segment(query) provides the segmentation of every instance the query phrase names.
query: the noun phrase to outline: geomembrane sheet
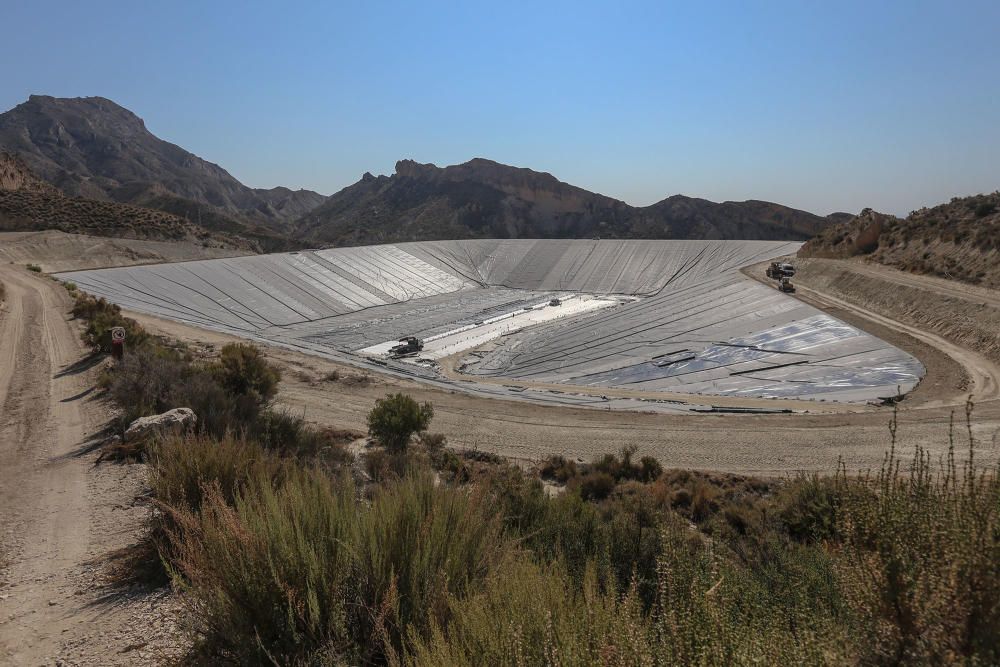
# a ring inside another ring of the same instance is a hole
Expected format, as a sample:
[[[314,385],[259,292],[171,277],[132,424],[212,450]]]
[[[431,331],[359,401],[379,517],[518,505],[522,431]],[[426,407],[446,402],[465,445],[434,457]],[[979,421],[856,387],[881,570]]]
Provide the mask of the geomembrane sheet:
[[[74,272],[59,275],[89,292],[132,310],[365,364],[355,351],[410,335],[426,338],[469,327],[503,314],[574,293],[620,300],[613,307],[527,326],[463,356],[463,370],[470,378],[485,377],[590,388],[590,393],[605,388],[689,394],[807,399],[860,402],[911,390],[925,373],[917,359],[879,339],[823,313],[789,295],[741,275],[739,268],[795,252],[798,243],[749,241],[471,240],[427,242],[334,249]],[[442,379],[433,369],[388,361],[386,367],[427,379]]]

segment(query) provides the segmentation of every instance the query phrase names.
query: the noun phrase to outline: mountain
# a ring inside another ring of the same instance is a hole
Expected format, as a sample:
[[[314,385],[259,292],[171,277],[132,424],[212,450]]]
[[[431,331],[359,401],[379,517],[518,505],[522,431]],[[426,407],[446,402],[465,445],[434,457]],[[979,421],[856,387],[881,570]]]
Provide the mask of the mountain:
[[[179,216],[162,211],[117,202],[67,196],[53,186],[36,177],[21,158],[5,152],[0,152],[0,231],[31,231],[55,229],[71,233],[83,233],[98,236],[152,240],[187,241],[210,247],[228,248],[256,252],[260,252],[260,244],[242,234],[233,234],[210,230]]]
[[[904,219],[867,209],[847,221],[829,227],[804,245],[799,252],[799,256],[841,258],[863,256],[873,261],[916,273],[930,274],[1000,289],[1000,191],[992,193],[953,199],[947,203],[913,212]]]
[[[364,175],[361,180],[335,194],[292,224],[293,235],[313,244],[354,245],[415,240],[459,238],[589,238],[638,238],[807,240],[832,222],[825,218],[769,202],[755,201],[718,203],[677,195],[647,207],[638,207],[561,182],[552,175],[477,158],[465,163],[441,168],[408,160],[397,161],[393,176]]]
[[[283,188],[253,189],[244,185],[222,168],[152,134],[139,116],[107,99],[99,97],[66,98],[32,95],[27,101],[0,115],[0,148],[18,154],[37,175],[69,195],[136,204],[138,194],[150,189],[211,207],[219,213],[278,229],[322,203],[326,197],[312,191]]]
[[[0,115],[0,148],[18,154],[32,171],[67,195],[161,210],[213,231],[245,236],[267,251],[310,245],[346,245],[428,239],[490,237],[513,238],[564,237],[805,240],[834,221],[769,202],[755,201],[718,203],[677,195],[647,207],[638,207],[561,182],[552,175],[480,159],[443,168],[407,160],[398,161],[393,176],[364,175],[361,180],[328,198],[306,190],[248,188],[223,169],[151,134],[137,115],[103,97],[62,98],[31,96],[28,101]]]

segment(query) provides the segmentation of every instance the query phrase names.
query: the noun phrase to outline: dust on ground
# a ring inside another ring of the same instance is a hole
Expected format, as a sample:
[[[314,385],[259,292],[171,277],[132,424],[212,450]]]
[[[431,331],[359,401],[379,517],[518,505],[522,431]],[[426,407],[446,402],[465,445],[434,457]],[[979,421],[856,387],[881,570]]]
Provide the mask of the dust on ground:
[[[18,267],[0,263],[0,279],[5,285],[6,299],[0,310],[0,458],[0,546],[4,551],[4,569],[0,579],[0,664],[91,664],[122,665],[151,664],[176,651],[177,638],[173,611],[178,603],[164,593],[114,586],[108,578],[108,554],[137,540],[149,508],[139,498],[145,487],[143,466],[94,466],[96,438],[110,416],[94,394],[102,359],[87,357],[81,343],[79,325],[68,315],[71,304],[67,291],[53,280]]]
[[[238,250],[208,247],[189,242],[172,242],[101,237],[47,230],[35,232],[0,232],[0,263],[38,264],[44,271],[52,273],[56,272],[144,264],[209,259],[238,256],[247,254]]]

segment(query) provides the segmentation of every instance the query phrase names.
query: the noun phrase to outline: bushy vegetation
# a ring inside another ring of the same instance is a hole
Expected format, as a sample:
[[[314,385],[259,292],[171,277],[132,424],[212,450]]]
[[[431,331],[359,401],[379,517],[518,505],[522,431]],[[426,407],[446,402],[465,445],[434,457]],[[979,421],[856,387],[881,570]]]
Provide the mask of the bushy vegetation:
[[[894,428],[880,473],[856,478],[845,473],[773,481],[663,468],[632,448],[585,463],[554,457],[527,471],[487,453],[449,450],[442,436],[426,433],[434,411],[401,394],[378,401],[369,419],[372,442],[358,466],[341,446],[359,434],[318,431],[270,405],[280,378],[258,351],[248,345],[225,348],[217,358],[198,360],[182,349],[152,342],[132,352],[108,375],[108,395],[130,415],[185,405],[199,414],[199,434],[156,442],[147,453],[156,511],[149,539],[187,606],[192,662],[252,664],[570,665],[779,664],[998,664],[1000,651],[1000,484],[995,467],[976,467],[971,427],[964,461],[954,453],[936,465],[920,450],[905,464],[896,453]]]
[[[106,353],[111,351],[111,328],[122,327],[126,330],[126,346],[139,348],[150,340],[146,331],[133,320],[122,315],[120,307],[105,300],[67,288],[71,294],[76,294],[75,301],[71,312],[74,317],[85,320],[87,324],[83,333],[83,340],[88,346]]]
[[[547,494],[538,476],[476,452],[454,452],[415,441],[407,454],[408,473],[384,478],[365,491],[343,469],[320,469],[231,438],[172,442],[153,456],[155,491],[173,518],[164,555],[190,606],[197,658],[245,663],[470,665],[479,664],[887,664],[996,663],[1000,599],[1000,487],[994,467],[979,469],[952,456],[938,468],[920,450],[905,467],[892,449],[880,474],[857,478],[842,472],[770,483],[746,477],[666,470],[651,478],[630,450],[583,465],[547,460],[539,469],[564,478],[564,492]],[[611,490],[598,499],[584,489],[596,474],[611,480]],[[439,468],[442,481],[436,484],[427,466]]]
[[[30,263],[26,265],[26,267],[29,271],[36,273],[41,273],[42,271],[41,267],[36,264]]]

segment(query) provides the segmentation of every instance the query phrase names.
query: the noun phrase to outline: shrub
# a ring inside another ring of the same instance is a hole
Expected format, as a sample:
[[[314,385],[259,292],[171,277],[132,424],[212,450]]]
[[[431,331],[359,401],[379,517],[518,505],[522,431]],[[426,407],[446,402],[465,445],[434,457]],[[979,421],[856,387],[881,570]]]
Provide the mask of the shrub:
[[[594,471],[587,474],[579,478],[579,493],[584,500],[602,500],[608,497],[615,486],[615,480],[609,473],[598,471]]]
[[[126,344],[131,352],[140,348],[149,341],[149,334],[133,320],[122,315],[120,307],[101,298],[96,298],[88,294],[78,292],[71,311],[74,317],[86,320],[87,324],[82,336],[85,344],[98,349],[103,352],[111,352],[111,328],[122,327],[126,330]]]
[[[41,273],[42,271],[41,267],[39,265],[30,263],[26,265],[26,267],[29,271],[36,273]]]
[[[539,470],[540,476],[544,479],[550,479],[565,484],[577,475],[577,467],[575,462],[560,455],[553,455],[544,461]]]
[[[813,475],[800,477],[792,482],[780,492],[777,500],[779,517],[785,529],[791,537],[799,541],[831,539],[836,535],[838,516],[838,509],[843,494],[846,490],[835,479]]]
[[[219,440],[206,437],[171,437],[151,445],[149,452],[149,486],[158,503],[164,507],[199,512],[207,487],[213,487],[218,497],[232,506],[238,494],[251,478],[278,480],[286,473],[287,467],[255,443],[229,435]]]
[[[559,563],[540,565],[524,560],[518,560],[499,570],[489,578],[482,593],[449,601],[449,622],[435,625],[425,636],[415,636],[409,664],[419,666],[498,665],[561,665],[566,666],[655,664],[649,625],[633,593],[620,599],[611,591],[602,590],[592,569],[585,577],[581,588]]]
[[[284,456],[309,457],[315,456],[326,448],[342,448],[342,438],[336,438],[334,433],[320,430],[310,427],[301,416],[294,415],[286,410],[263,410],[252,427],[247,433],[266,449]],[[335,453],[334,458],[339,459],[343,458],[339,453]]]
[[[280,378],[280,373],[277,368],[267,362],[263,354],[256,346],[242,343],[229,343],[222,347],[219,359],[209,366],[209,370],[213,373],[223,388],[229,393],[249,398],[261,405],[268,403],[275,396]]]
[[[839,530],[843,531],[846,548],[840,569],[845,593],[863,618],[864,642],[871,654],[869,661],[914,664],[939,664],[961,662],[972,664],[1000,664],[1000,509],[1000,484],[995,467],[981,471],[974,465],[971,427],[969,458],[959,467],[952,451],[938,472],[927,454],[918,449],[908,470],[903,470],[892,452],[876,477],[846,481],[857,489],[840,508]]]
[[[976,205],[974,212],[976,217],[980,218],[988,216],[996,211],[996,206],[993,202],[987,201]]]
[[[397,483],[381,489],[372,502],[370,510],[362,515],[358,551],[359,566],[358,579],[362,598],[372,615],[363,621],[369,635],[384,637],[388,646],[400,650],[407,626],[424,633],[433,623],[445,620],[450,597],[460,597],[476,587],[509,553],[509,544],[501,538],[501,522],[481,493],[468,493],[460,489],[436,486],[429,475],[412,475]]]
[[[315,664],[322,655],[332,663],[357,663],[358,642],[378,640],[357,634],[358,615],[365,611],[354,594],[352,545],[357,543],[356,509],[353,489],[346,479],[335,485],[321,473],[302,469],[295,472],[277,486],[265,475],[253,475],[231,506],[216,483],[207,488],[201,512],[180,511],[178,528],[170,532],[175,584],[184,591],[195,640],[194,653],[206,663],[220,661],[241,664],[304,664],[308,658]]]
[[[429,403],[419,404],[408,395],[397,393],[376,401],[376,405],[368,414],[367,421],[370,434],[384,446],[391,450],[404,450],[413,434],[426,430],[433,416],[433,408]]]

